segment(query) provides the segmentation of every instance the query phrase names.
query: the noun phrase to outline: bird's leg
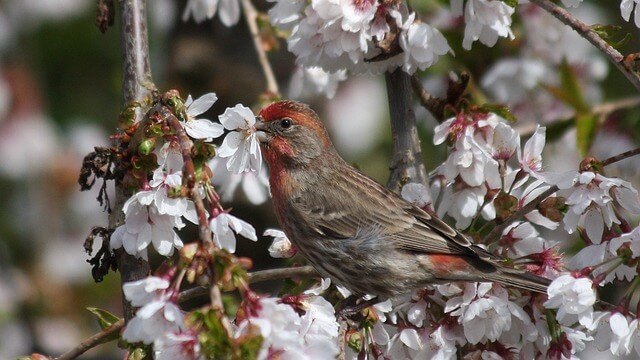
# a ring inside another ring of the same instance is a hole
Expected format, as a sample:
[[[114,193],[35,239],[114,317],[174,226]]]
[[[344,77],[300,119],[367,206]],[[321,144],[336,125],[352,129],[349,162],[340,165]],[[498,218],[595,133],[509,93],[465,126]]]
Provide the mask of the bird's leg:
[[[345,318],[357,313],[366,308],[382,301],[377,297],[372,298],[356,304],[356,301],[361,298],[352,295],[343,301],[339,306],[337,313],[338,317],[342,317]]]

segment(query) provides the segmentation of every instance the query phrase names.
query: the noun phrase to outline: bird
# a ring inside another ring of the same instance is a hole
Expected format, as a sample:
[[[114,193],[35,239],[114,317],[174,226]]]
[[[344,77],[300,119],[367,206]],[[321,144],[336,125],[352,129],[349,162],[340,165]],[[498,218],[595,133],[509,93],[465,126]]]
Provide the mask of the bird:
[[[546,293],[550,280],[506,265],[505,260],[487,251],[437,217],[410,203],[347,163],[336,151],[320,118],[308,105],[295,101],[285,100],[272,103],[264,107],[256,117],[255,130],[262,154],[269,168],[269,181],[276,217],[282,229],[292,243],[321,276],[330,278],[332,282],[347,289],[357,296],[369,295],[380,301],[396,297],[427,286],[455,281],[480,282],[494,282],[538,293]]]

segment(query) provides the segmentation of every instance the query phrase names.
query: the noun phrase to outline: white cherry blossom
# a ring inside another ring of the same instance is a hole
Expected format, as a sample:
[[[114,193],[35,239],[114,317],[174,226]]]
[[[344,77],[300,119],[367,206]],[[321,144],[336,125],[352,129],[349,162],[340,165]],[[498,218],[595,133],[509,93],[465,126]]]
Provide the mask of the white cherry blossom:
[[[196,333],[188,332],[169,332],[154,341],[154,358],[158,360],[173,360],[177,359],[184,360],[203,360],[205,359],[204,355],[200,354],[200,344]]]
[[[467,50],[471,50],[473,42],[479,41],[486,45],[491,47],[495,45],[499,37],[507,37],[513,39],[514,36],[511,30],[512,16],[515,10],[513,7],[508,6],[505,2],[497,0],[467,0],[464,9],[464,17],[466,25],[463,42],[463,47]],[[455,16],[463,16],[463,0],[451,0],[452,10]]]
[[[123,285],[123,291],[124,295],[131,303],[131,305],[138,307],[143,306],[150,302],[155,298],[164,295],[165,290],[169,288],[170,284],[168,280],[155,276],[149,276],[149,277],[133,282],[128,282]]]
[[[400,39],[400,45],[404,53],[404,60],[403,69],[408,73],[413,73],[418,70],[424,70],[437,62],[440,57],[452,51],[447,42],[446,38],[436,29],[425,23],[416,21],[410,18],[410,24],[406,25],[406,30],[402,32]]]
[[[303,294],[300,305],[304,313],[301,317],[291,305],[283,303],[278,298],[260,298],[256,316],[250,316],[238,324],[237,336],[258,330],[263,339],[262,347],[257,359],[267,359],[269,354],[278,353],[281,359],[303,359],[332,358],[338,355],[339,351],[337,344],[338,326],[332,306],[320,296],[309,294]]]
[[[183,216],[187,212],[189,205],[189,200],[181,196],[169,196],[171,190],[182,187],[182,179],[183,159],[179,149],[174,148],[164,151],[160,151],[165,153],[165,157],[158,156],[159,167],[153,173],[153,177],[149,184],[152,188],[156,189],[154,196],[154,201],[159,213],[174,216]]]
[[[228,213],[222,212],[210,220],[209,225],[213,234],[213,239],[217,246],[227,250],[232,253],[234,253],[236,249],[236,238],[234,232],[252,241],[257,241],[257,236],[254,228],[248,223]]]
[[[289,98],[304,99],[316,95],[323,95],[329,99],[333,98],[338,88],[339,83],[347,79],[347,75],[346,70],[340,70],[332,73],[324,71],[321,67],[305,67],[297,66],[293,73],[289,85]]]
[[[178,331],[183,328],[184,316],[182,312],[176,304],[171,301],[172,292],[168,290],[168,282],[156,277],[149,277],[149,278],[126,284],[122,287],[127,300],[131,301],[134,306],[142,306],[137,311],[135,317],[130,320],[122,334],[122,338],[127,341],[132,343],[141,342],[148,344],[152,343],[166,334],[174,331]]]
[[[191,16],[198,24],[208,19],[212,19],[216,14],[218,12],[220,20],[225,26],[230,27],[238,23],[240,16],[240,5],[239,0],[188,0],[182,16],[182,21],[187,21]]]
[[[617,255],[617,250],[623,245],[628,245],[630,250],[631,250],[632,258],[640,257],[640,226],[635,228],[631,232],[622,234],[618,237],[611,239],[609,243],[610,245],[610,250],[613,255]]]
[[[531,100],[530,97],[539,83],[544,77],[548,69],[542,60],[526,58],[504,58],[496,63],[486,72],[481,81],[482,87],[488,90],[494,99],[499,102],[510,105],[515,109],[515,105],[527,100]]]
[[[224,133],[224,128],[221,124],[215,123],[207,119],[195,118],[210,109],[217,100],[217,97],[215,93],[208,93],[195,100],[193,100],[190,94],[185,102],[187,121],[183,123],[185,130],[190,137],[197,139],[203,139],[209,141],[220,136]]]
[[[227,158],[227,169],[235,173],[240,173],[248,171],[258,171],[261,167],[262,159],[258,141],[256,136],[254,127],[255,123],[255,117],[252,110],[239,104],[232,108],[227,108],[223,114],[219,116],[219,120],[226,129],[232,131],[226,135],[221,146],[218,150],[218,157]]]
[[[625,21],[629,21],[631,16],[632,11],[634,14],[634,22],[637,27],[640,27],[640,12],[638,9],[638,5],[640,2],[640,0],[622,0],[620,4],[620,9],[622,17]]]
[[[589,238],[594,243],[599,244],[602,240],[603,233],[605,228],[610,229],[614,223],[621,224],[613,207],[619,207],[635,215],[640,214],[640,201],[637,190],[628,182],[615,178],[608,178],[600,174],[592,172],[579,172],[571,171],[560,175],[547,175],[548,179],[553,182],[562,190],[560,194],[566,197],[566,204],[570,207],[563,219],[565,229],[569,234],[573,233],[578,226],[584,227]]]
[[[232,201],[238,189],[241,189],[248,201],[254,205],[259,205],[267,201],[270,196],[269,189],[269,182],[266,167],[262,167],[256,172],[246,172],[239,174],[234,173],[228,170],[224,160],[219,157],[215,157],[208,162],[213,174],[212,182],[216,187],[223,201]]]
[[[156,206],[152,204],[155,193],[154,191],[142,191],[131,197],[123,206],[123,211],[125,214],[125,224],[116,228],[110,239],[110,245],[111,249],[123,247],[127,253],[145,259],[147,258],[147,248],[151,243],[160,255],[167,256],[171,255],[176,248],[182,248],[183,244],[173,228],[181,229],[184,225],[179,216],[173,216],[165,214],[160,214]]]
[[[576,278],[569,274],[564,274],[552,281],[547,291],[548,295],[548,299],[543,305],[549,309],[558,309],[557,318],[560,323],[568,326],[578,322],[582,325],[589,327],[593,321],[593,306],[596,300],[596,294],[593,288],[593,282],[588,278],[584,277]]]
[[[268,12],[269,17],[271,24],[285,30],[288,30],[296,24],[303,17],[302,12],[307,2],[303,0],[269,0],[267,1],[275,4]]]
[[[537,336],[537,332],[530,318],[520,306],[509,300],[507,291],[500,287],[493,287],[491,283],[473,283],[465,286],[464,292],[458,296],[448,300],[445,307],[445,311],[458,318],[458,322],[462,325],[465,337],[469,343],[474,344],[485,341],[510,340],[513,346],[519,344],[522,340],[533,341]]]
[[[402,198],[418,207],[423,208],[430,207],[432,202],[430,193],[426,186],[422,184],[418,183],[407,183],[402,187],[401,194]]]
[[[296,247],[292,244],[283,231],[272,229],[268,229],[262,234],[265,236],[269,236],[274,238],[273,241],[268,250],[270,255],[275,258],[289,258],[294,256],[297,252]]]
[[[533,135],[526,142],[521,152],[518,152],[518,160],[522,169],[526,171],[529,174],[537,178],[540,178],[543,170],[542,163],[542,153],[545,145],[546,137],[546,128],[538,125]]]
[[[506,161],[512,157],[520,146],[520,138],[517,132],[509,125],[503,122],[499,122],[496,126],[489,142],[493,159]]]

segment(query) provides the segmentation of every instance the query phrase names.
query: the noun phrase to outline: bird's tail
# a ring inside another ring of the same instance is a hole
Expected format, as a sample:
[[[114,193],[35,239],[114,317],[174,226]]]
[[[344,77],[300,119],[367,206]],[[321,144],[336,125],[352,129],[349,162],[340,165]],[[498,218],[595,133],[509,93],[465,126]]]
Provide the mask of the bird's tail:
[[[538,276],[522,270],[502,267],[495,273],[491,275],[493,281],[499,282],[509,286],[513,286],[522,289],[536,292],[546,294],[548,286],[551,282],[551,280]]]

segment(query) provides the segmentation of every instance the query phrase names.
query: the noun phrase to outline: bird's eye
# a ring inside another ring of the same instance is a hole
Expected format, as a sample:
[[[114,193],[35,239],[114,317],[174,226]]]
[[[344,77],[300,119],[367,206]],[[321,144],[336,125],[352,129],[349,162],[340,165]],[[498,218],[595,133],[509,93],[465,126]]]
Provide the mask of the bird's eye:
[[[282,119],[280,122],[280,124],[281,128],[286,129],[290,128],[293,125],[292,120],[287,118],[288,119]]]

